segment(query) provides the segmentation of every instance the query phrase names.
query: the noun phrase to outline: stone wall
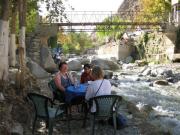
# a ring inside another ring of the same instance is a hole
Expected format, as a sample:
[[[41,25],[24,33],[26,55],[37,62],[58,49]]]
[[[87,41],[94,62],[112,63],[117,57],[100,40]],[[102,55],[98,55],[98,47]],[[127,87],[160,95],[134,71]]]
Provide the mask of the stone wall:
[[[128,44],[125,44],[121,42],[112,42],[114,43],[109,43],[105,45],[99,47],[96,51],[97,54],[99,58],[106,58],[110,59],[111,58],[115,58],[117,60],[124,60],[129,56],[131,55],[133,48],[132,44],[126,43]]]
[[[172,61],[173,58],[175,45],[174,44],[164,33],[159,33],[155,32],[147,35],[148,39],[147,43],[143,42],[144,35],[141,36],[136,44],[136,46],[139,46],[141,43],[141,48],[139,48],[141,52],[143,50],[142,54],[143,53],[144,54],[143,57],[144,58],[148,61],[151,62],[156,62],[160,63],[165,62],[169,60]]]
[[[56,66],[52,58],[51,53],[48,47],[48,42],[49,37],[57,35],[58,29],[57,25],[38,25],[35,32],[34,33],[30,33],[26,35],[26,46],[27,56],[32,60],[38,64],[49,72],[54,71],[54,70],[56,67]]]

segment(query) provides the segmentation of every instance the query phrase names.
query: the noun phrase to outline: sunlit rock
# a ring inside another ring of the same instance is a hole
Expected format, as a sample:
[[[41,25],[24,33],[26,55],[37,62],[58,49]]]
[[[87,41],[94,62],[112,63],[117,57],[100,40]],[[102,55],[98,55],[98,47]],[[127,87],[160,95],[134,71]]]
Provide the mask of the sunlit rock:
[[[72,60],[68,62],[68,64],[69,70],[76,71],[80,71],[82,69],[81,62],[78,60]]]
[[[92,66],[93,65],[97,65],[99,66],[104,70],[116,70],[120,69],[119,65],[113,61],[108,60],[104,59],[95,59],[91,61]]]
[[[50,77],[50,74],[48,73],[40,66],[35,62],[30,59],[28,59],[27,64],[28,69],[29,68],[31,73],[38,78],[43,78]]]

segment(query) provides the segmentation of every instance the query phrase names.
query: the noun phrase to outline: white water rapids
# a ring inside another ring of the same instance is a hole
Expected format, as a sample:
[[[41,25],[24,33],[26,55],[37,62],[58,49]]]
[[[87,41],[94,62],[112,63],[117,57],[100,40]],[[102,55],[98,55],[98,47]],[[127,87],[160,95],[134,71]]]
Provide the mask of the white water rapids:
[[[113,90],[119,95],[121,95],[126,99],[136,104],[139,109],[145,105],[150,105],[152,106],[154,110],[153,114],[154,116],[150,121],[157,125],[161,125],[160,127],[164,129],[165,130],[169,131],[174,135],[180,135],[180,89],[177,88],[179,83],[171,84],[168,86],[150,86],[150,82],[144,81],[147,80],[147,77],[138,77],[137,73],[131,73],[128,75],[119,75],[118,77],[119,81],[118,79],[119,84],[118,87],[113,87]]]

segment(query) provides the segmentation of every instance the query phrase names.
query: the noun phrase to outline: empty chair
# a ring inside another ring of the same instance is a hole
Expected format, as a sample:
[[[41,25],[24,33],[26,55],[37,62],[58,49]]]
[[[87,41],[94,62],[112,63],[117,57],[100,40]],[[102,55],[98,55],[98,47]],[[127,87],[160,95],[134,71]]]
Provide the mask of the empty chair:
[[[33,134],[34,134],[36,122],[37,120],[37,118],[45,120],[47,125],[45,126],[48,126],[48,131],[49,129],[48,134],[51,135],[52,135],[53,130],[53,126],[56,118],[60,116],[62,116],[63,112],[63,110],[61,110],[61,105],[60,105],[57,107],[53,107],[53,103],[51,99],[45,96],[39,94],[33,93],[28,93],[27,97],[31,100],[34,106],[35,112],[35,117],[33,123],[33,131],[32,129]]]

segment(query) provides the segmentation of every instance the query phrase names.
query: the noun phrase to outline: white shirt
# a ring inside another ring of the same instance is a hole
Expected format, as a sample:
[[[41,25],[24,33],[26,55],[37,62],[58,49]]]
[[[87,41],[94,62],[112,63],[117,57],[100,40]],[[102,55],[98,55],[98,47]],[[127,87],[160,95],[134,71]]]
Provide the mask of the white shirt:
[[[87,91],[85,97],[86,100],[88,100],[93,97],[103,95],[110,95],[111,93],[111,85],[109,80],[104,79],[103,82],[103,83],[102,82],[102,80],[100,80],[92,81],[90,85],[88,85]],[[93,105],[91,108],[91,112],[96,112],[96,106],[94,102]],[[100,84],[102,86],[101,87],[100,86]],[[101,84],[101,83],[103,84],[102,85]],[[100,90],[99,88],[99,86],[100,88]],[[99,90],[98,92],[98,88]],[[97,95],[96,93],[97,91]]]

